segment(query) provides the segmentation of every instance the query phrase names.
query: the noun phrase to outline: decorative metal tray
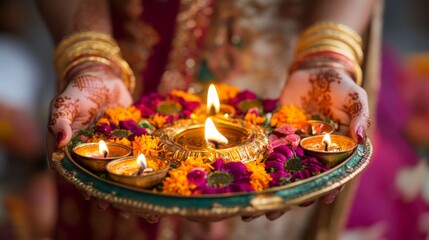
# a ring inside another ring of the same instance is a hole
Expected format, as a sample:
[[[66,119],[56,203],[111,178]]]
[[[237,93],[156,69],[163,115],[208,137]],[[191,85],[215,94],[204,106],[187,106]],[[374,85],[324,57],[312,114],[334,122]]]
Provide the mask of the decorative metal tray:
[[[72,159],[69,151],[58,152],[53,155],[53,166],[58,173],[79,189],[89,193],[93,197],[106,201],[118,209],[146,218],[155,218],[159,216],[176,215],[196,220],[213,221],[235,216],[250,216],[288,208],[313,200],[346,183],[360,173],[368,164],[374,151],[371,142],[367,138],[366,144],[358,146],[353,155],[336,167],[326,172],[304,180],[279,187],[269,188],[263,191],[247,193],[237,193],[189,196],[169,195],[125,185],[103,178],[87,170]]]

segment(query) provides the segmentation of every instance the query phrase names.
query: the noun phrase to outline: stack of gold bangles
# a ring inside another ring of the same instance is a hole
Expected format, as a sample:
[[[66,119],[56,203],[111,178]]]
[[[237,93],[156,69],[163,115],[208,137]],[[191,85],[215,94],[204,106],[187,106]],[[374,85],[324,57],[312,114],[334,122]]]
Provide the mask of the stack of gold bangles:
[[[89,32],[83,32],[75,33],[62,40],[56,49],[54,55],[54,60],[57,74],[60,79],[60,89],[63,90],[65,86],[65,79],[68,73],[75,67],[83,63],[90,62],[98,62],[109,66],[119,74],[129,91],[132,93],[135,87],[135,76],[127,62],[122,58],[119,46],[113,38],[106,34],[88,31]]]
[[[361,85],[362,81],[362,71],[360,65],[363,59],[362,40],[360,36],[352,29],[342,24],[331,22],[320,22],[306,29],[300,36],[298,40],[295,52],[295,60],[290,69],[290,73],[298,69],[317,67],[330,67],[339,68],[345,70],[351,74],[357,84]]]

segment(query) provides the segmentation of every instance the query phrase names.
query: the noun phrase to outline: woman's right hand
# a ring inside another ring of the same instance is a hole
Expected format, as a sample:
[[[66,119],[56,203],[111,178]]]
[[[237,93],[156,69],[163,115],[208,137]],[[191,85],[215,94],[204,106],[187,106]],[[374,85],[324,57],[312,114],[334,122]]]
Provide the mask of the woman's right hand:
[[[87,127],[97,119],[108,108],[119,106],[125,107],[131,105],[132,101],[132,97],[120,77],[119,78],[113,69],[106,65],[99,63],[89,62],[75,67],[68,75],[68,84],[64,91],[58,95],[52,100],[48,127],[47,146],[48,156],[50,160],[53,152],[57,149],[65,147],[71,140],[73,133],[83,128]]]

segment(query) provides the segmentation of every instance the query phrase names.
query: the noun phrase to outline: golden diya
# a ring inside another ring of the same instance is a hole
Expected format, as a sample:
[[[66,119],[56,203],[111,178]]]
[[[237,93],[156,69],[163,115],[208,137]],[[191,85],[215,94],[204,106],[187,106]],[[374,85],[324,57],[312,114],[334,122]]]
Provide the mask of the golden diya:
[[[210,84],[207,95],[207,105],[203,104],[195,110],[192,116],[192,118],[197,119],[204,119],[208,117],[209,116],[214,116],[222,118],[228,118],[231,116],[235,115],[236,111],[235,111],[234,107],[231,106],[226,104],[221,104],[218,95],[217,91],[214,85]]]
[[[99,172],[105,171],[105,167],[107,163],[115,159],[125,157],[131,155],[131,149],[124,145],[116,143],[106,142],[102,140],[98,143],[86,143],[80,144],[76,146],[72,149],[72,154],[75,160],[76,160],[88,169]]]
[[[226,161],[237,161],[248,162],[257,159],[267,151],[268,140],[262,128],[239,119],[230,119],[226,120],[218,118],[214,118],[208,117],[204,123],[196,123],[191,120],[180,121],[167,128],[162,129],[157,133],[161,139],[160,148],[164,149],[168,154],[166,156],[174,164],[178,164],[189,157],[200,157],[214,161],[218,158],[222,158]]]
[[[309,121],[304,121],[292,123],[291,125],[295,128],[296,128],[296,134],[303,138],[311,136],[319,135],[323,135],[328,133],[331,134],[334,132],[334,126],[326,122],[317,120],[307,120]]]
[[[301,140],[300,145],[308,155],[315,157],[322,161],[326,165],[331,168],[337,165],[345,160],[352,155],[357,147],[357,142],[351,138],[346,136],[340,135],[333,135],[329,134],[308,137]]]
[[[170,165],[169,161],[158,157],[150,156],[146,156],[142,154],[136,156],[131,156],[111,161],[106,166],[106,170],[108,173],[109,178],[117,182],[133,186],[144,188],[150,188],[155,186],[161,182],[164,179],[168,172]]]

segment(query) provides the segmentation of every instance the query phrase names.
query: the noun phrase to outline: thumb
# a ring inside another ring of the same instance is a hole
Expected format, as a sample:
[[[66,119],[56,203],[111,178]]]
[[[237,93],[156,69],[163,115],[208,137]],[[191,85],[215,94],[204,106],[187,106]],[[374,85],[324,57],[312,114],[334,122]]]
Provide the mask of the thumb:
[[[48,127],[51,131],[55,137],[56,141],[57,148],[62,148],[66,146],[70,141],[72,137],[73,132],[71,126],[72,122],[73,122],[77,112],[77,104],[78,100],[73,101],[70,97],[65,97],[59,96],[53,100],[51,107],[51,113]]]
[[[365,141],[365,133],[368,129],[369,128],[371,123],[371,119],[369,116],[369,111],[367,106],[365,109],[364,107],[362,112],[354,116],[351,120],[349,130],[349,135],[360,144],[363,144]]]
[[[56,144],[57,148],[62,148],[66,146],[70,141],[72,137],[71,121],[67,119],[63,118],[59,118],[55,124],[51,126],[50,127],[54,135],[56,140]]]

